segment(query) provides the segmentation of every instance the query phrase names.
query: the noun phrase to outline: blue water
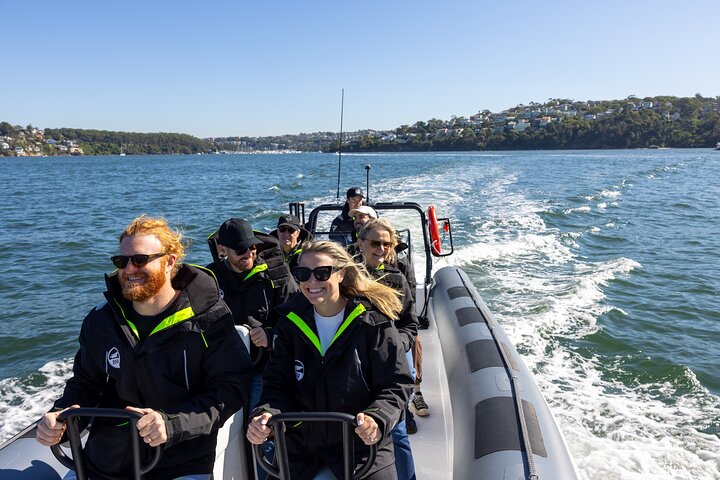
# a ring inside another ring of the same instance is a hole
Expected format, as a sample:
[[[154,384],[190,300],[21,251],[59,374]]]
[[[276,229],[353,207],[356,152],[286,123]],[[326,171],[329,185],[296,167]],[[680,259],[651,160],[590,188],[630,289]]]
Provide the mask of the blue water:
[[[342,191],[352,185],[365,185],[365,164],[372,164],[371,201],[409,200],[436,205],[440,215],[452,218],[456,254],[438,262],[456,264],[465,269],[520,351],[557,418],[584,479],[720,478],[720,368],[716,359],[720,338],[720,215],[719,152],[708,150],[590,151],[343,155]],[[4,267],[0,280],[0,438],[5,439],[38,416],[58,396],[70,368],[80,324],[87,311],[102,300],[103,274],[112,270],[108,257],[116,252],[118,233],[137,214],[162,215],[181,228],[192,243],[187,261],[204,264],[211,260],[204,239],[225,219],[235,215],[249,219],[254,227],[270,229],[291,200],[304,200],[311,206],[335,200],[337,156],[318,154],[277,155],[32,158],[0,159],[0,261]]]

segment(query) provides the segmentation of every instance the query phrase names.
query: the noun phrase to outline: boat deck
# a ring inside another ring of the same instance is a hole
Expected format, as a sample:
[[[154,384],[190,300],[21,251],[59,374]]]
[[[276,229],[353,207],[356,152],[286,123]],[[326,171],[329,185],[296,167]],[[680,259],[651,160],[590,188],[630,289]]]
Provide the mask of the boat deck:
[[[416,475],[419,480],[426,479],[452,479],[452,464],[453,454],[452,415],[444,364],[441,352],[435,320],[430,316],[430,327],[426,330],[420,330],[420,335],[423,347],[423,370],[422,389],[423,395],[429,407],[430,413],[427,417],[414,416],[419,429],[417,433],[409,436],[415,465]],[[422,298],[420,289],[417,298]]]

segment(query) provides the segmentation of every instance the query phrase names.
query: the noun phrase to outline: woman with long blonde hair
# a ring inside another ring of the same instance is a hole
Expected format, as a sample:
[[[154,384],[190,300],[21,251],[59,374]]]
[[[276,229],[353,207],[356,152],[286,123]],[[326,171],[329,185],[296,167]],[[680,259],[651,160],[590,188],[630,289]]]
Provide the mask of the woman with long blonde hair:
[[[252,412],[247,437],[252,444],[262,444],[271,433],[266,421],[273,415],[282,412],[313,411],[336,411],[355,415],[358,425],[354,432],[363,442],[354,450],[357,464],[368,455],[368,445],[377,444],[377,456],[367,478],[374,480],[396,479],[391,431],[398,422],[408,399],[409,388],[412,382],[400,337],[393,323],[402,307],[396,291],[373,280],[362,265],[357,264],[340,245],[329,241],[316,241],[303,244],[299,265],[294,271],[302,293],[277,309],[282,315],[276,327],[273,354],[263,376],[263,391],[259,407]],[[343,453],[341,427],[336,424],[326,425],[306,422],[287,429],[286,439],[292,479],[311,479],[322,464],[326,464],[339,479],[343,476]]]
[[[381,283],[390,287],[401,293],[403,307],[395,324],[403,341],[403,348],[409,366],[414,366],[414,347],[419,341],[417,335],[419,323],[415,311],[415,305],[413,296],[406,278],[397,266],[396,248],[399,240],[395,229],[388,220],[381,218],[370,220],[363,225],[359,232],[357,244],[365,266],[371,275]],[[412,413],[406,406],[405,416],[392,432],[396,459],[396,466],[399,478],[404,479],[410,479],[415,478],[414,460],[407,434],[417,433],[417,425]],[[415,377],[415,369],[411,369],[411,373]]]

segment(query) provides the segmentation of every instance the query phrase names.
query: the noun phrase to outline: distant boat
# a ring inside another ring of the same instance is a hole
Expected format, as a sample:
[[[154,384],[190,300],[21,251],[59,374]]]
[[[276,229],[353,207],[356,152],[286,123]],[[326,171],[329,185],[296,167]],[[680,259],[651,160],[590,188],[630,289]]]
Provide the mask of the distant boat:
[[[720,142],[717,142],[715,149],[718,150],[720,150]]]
[[[121,144],[120,149],[119,157],[120,156],[124,156],[126,155],[123,150],[123,146]]]

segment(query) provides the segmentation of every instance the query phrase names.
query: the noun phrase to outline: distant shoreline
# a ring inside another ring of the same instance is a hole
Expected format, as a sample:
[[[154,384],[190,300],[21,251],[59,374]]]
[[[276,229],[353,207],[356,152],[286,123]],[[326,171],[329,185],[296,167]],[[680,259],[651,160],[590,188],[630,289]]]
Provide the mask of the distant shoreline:
[[[65,128],[41,130],[30,125],[22,127],[0,121],[0,155],[11,156],[186,154],[219,153],[330,152],[365,153],[496,151],[656,149],[665,148],[714,148],[720,140],[720,97],[708,98],[697,95],[693,97],[660,96],[640,98],[633,96],[621,100],[575,101],[568,99],[551,99],[546,102],[521,105],[496,113],[484,110],[468,117],[453,117],[449,120],[430,119],[390,130],[362,130],[340,134],[331,132],[261,137],[220,137],[200,139],[190,135],[173,133],[135,133]]]
[[[637,148],[581,148],[547,149],[467,150],[456,151],[450,150],[420,151],[389,151],[343,152],[343,155],[362,155],[389,154],[408,156],[420,154],[463,154],[496,153],[537,152],[572,152],[633,151],[676,150],[717,150],[713,147],[662,147],[656,148],[641,147]],[[207,153],[185,154],[165,154],[161,153],[128,155],[122,157],[140,157],[195,156],[203,156],[268,155],[280,156],[285,155],[308,155],[317,154],[338,156],[337,152],[313,152],[291,151],[249,151],[247,152]],[[120,155],[87,155],[38,155],[17,157],[13,156],[0,156],[4,158],[65,158],[120,157]]]

